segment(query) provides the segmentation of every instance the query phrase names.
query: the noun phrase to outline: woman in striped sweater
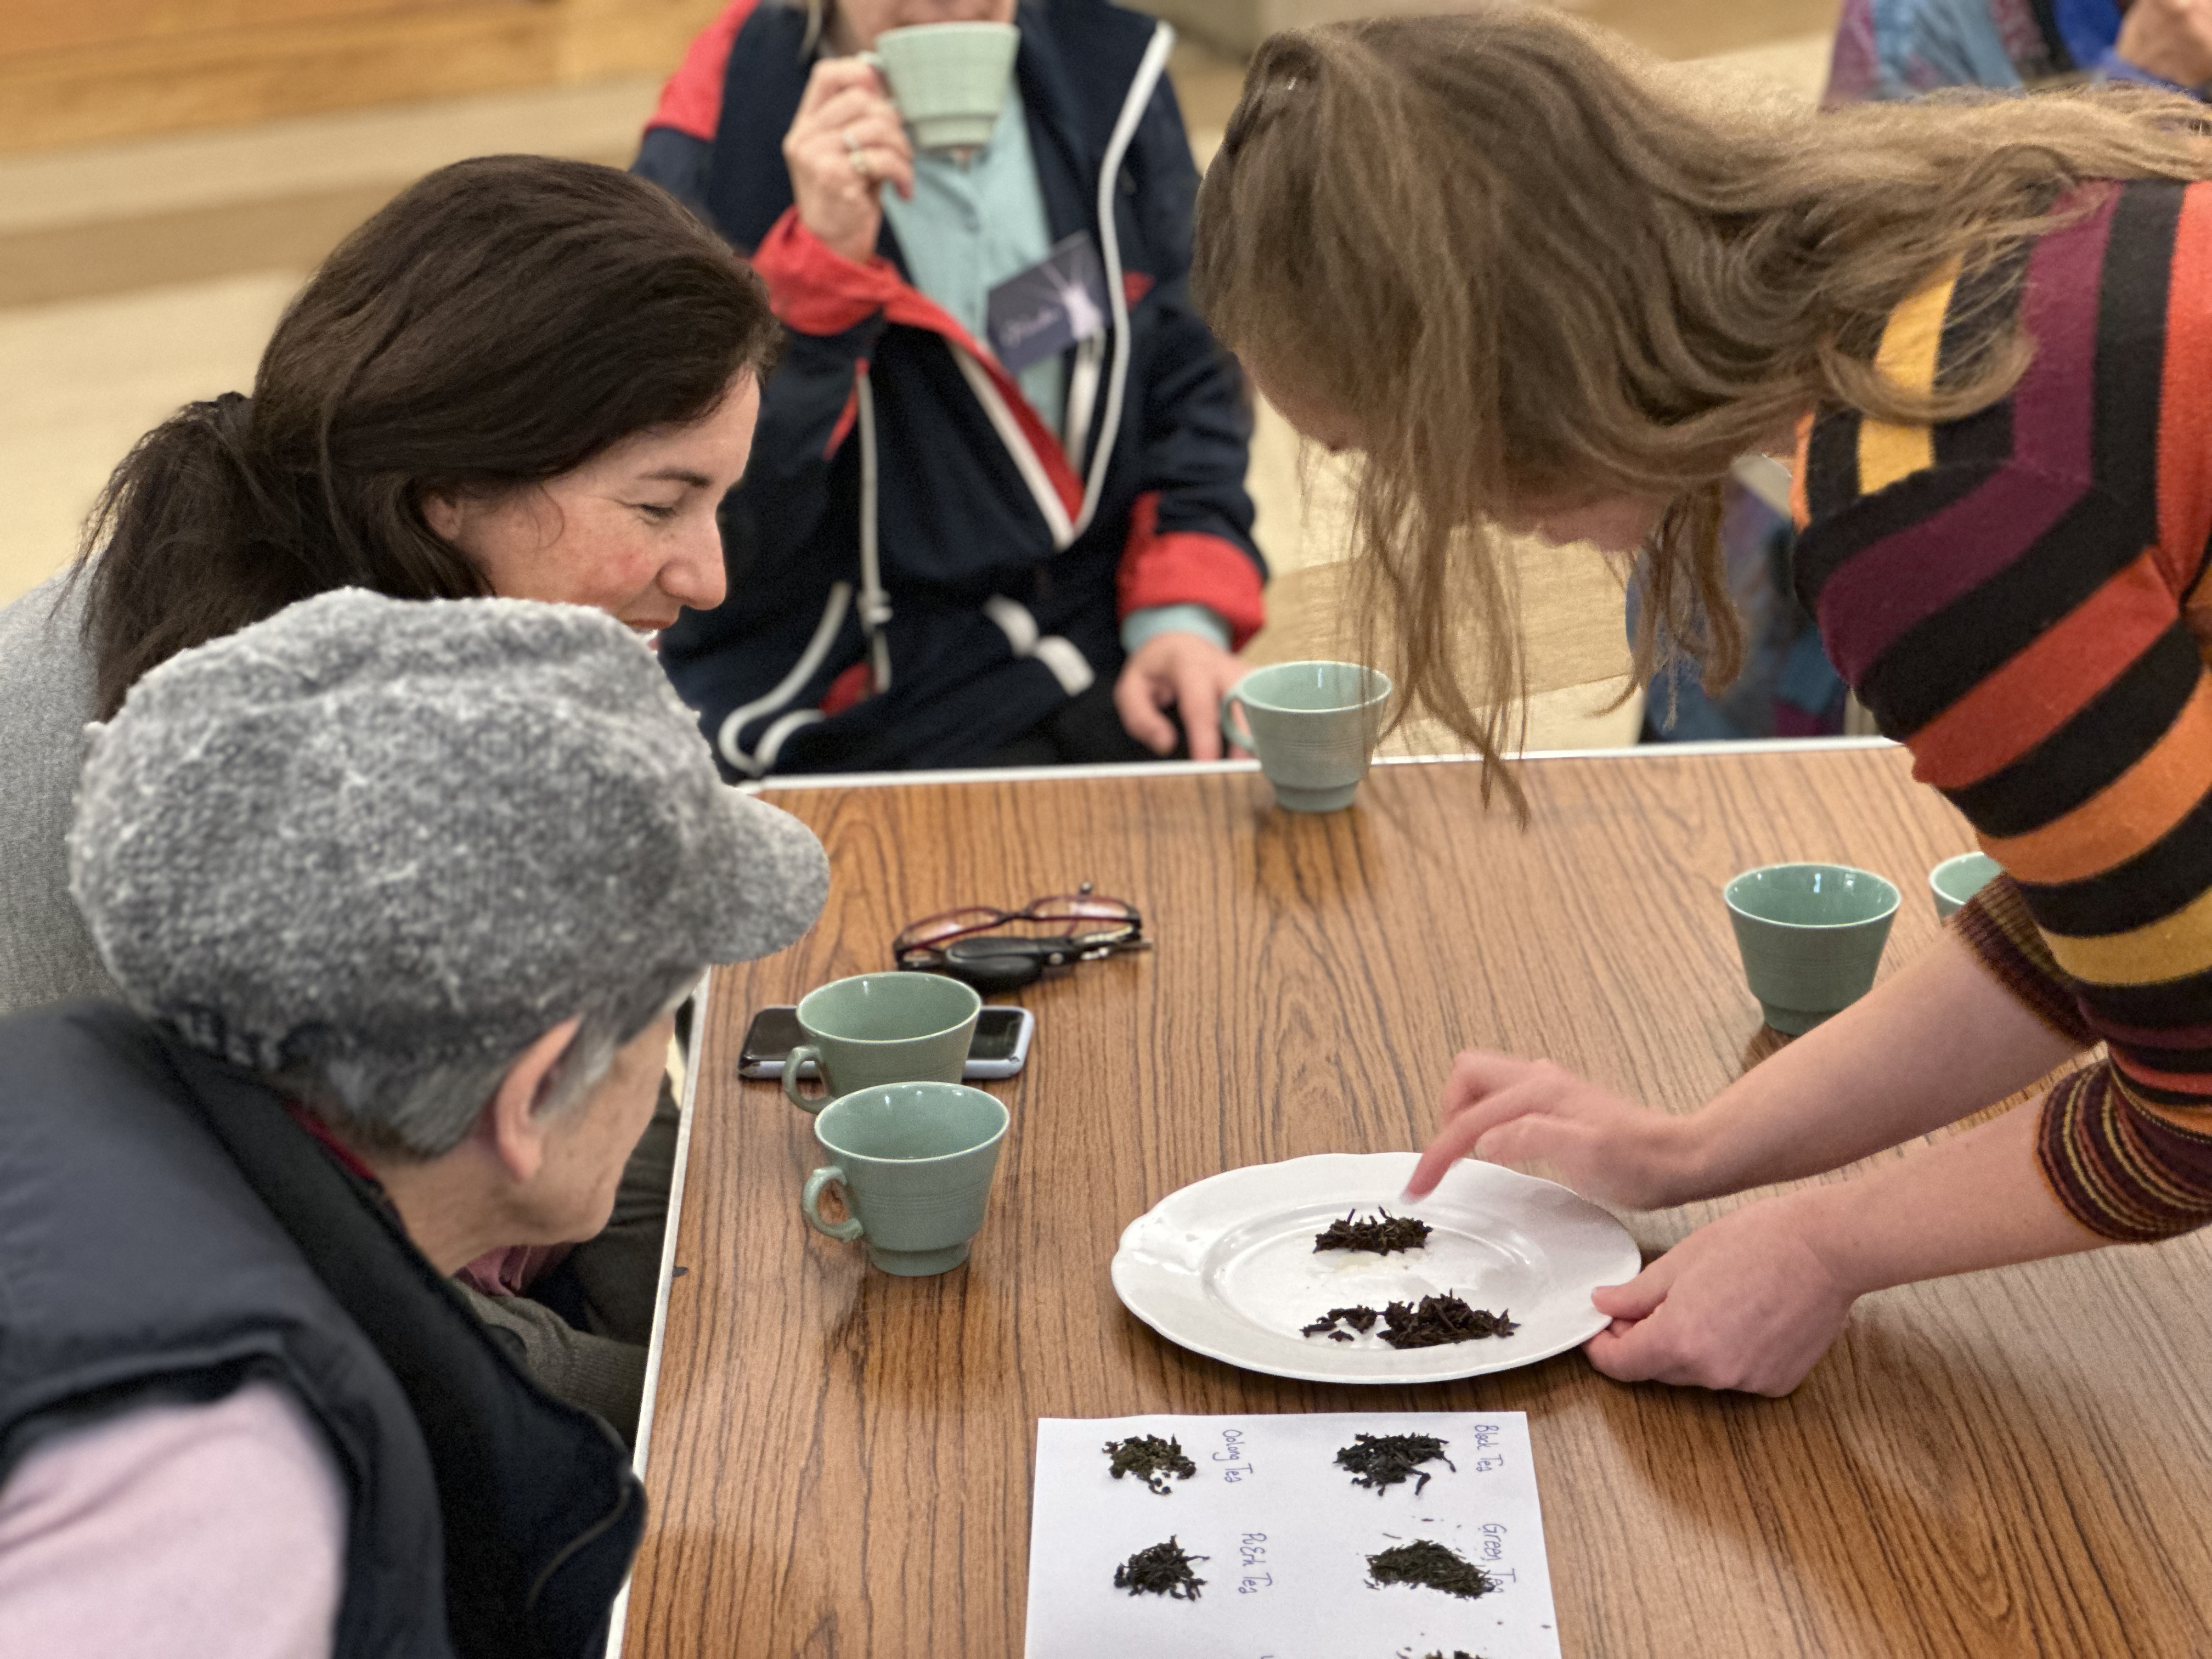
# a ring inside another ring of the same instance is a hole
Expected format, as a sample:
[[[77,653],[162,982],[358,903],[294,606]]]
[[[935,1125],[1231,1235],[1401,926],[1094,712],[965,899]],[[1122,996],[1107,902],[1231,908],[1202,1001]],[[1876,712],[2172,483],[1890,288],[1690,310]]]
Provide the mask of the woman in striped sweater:
[[[1407,622],[1400,667],[1419,696],[1494,757],[1519,674],[1519,642],[1489,544],[1496,525],[1650,555],[1641,653],[1656,622],[1725,680],[1741,648],[1719,572],[1711,503],[1737,453],[1796,446],[1798,587],[1839,671],[2008,872],[1963,911],[1943,945],[1686,1117],[1648,1110],[1551,1066],[1477,1051],[1459,1057],[1413,1190],[1425,1193],[1456,1156],[1547,1163],[1599,1197],[1652,1207],[1826,1171],[1961,1118],[2104,1042],[2042,1099],[1845,1183],[1808,1188],[1733,1212],[1597,1301],[1614,1320],[1589,1351],[1613,1376],[1786,1393],[1824,1352],[1858,1294],[1896,1283],[2184,1232],[2212,1218],[2212,126],[2189,100],[2125,93],[1815,112],[1733,106],[1550,10],[1497,3],[1462,16],[1359,23],[1278,36],[1262,48],[1201,198],[1195,284],[1218,332],[1310,437],[1365,453],[1360,503],[1373,593]],[[1474,604],[1482,682],[1462,688],[1448,629]]]

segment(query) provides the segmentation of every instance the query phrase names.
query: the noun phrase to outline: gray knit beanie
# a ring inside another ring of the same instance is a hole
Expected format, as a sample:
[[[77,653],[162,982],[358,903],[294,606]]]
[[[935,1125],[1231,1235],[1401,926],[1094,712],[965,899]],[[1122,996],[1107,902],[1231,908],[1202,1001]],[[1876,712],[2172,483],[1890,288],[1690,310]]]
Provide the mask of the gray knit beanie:
[[[785,947],[811,925],[827,895],[827,860],[813,834],[790,816],[726,787],[652,653],[620,624],[594,610],[514,600],[399,601],[352,589],[316,596],[227,638],[185,652],[149,673],[90,744],[69,845],[71,889],[108,970],[131,1005],[202,1048],[265,1075],[410,1077],[507,1064],[537,1037],[572,1014],[634,1006],[641,986],[659,1000],[706,965],[753,958]]]

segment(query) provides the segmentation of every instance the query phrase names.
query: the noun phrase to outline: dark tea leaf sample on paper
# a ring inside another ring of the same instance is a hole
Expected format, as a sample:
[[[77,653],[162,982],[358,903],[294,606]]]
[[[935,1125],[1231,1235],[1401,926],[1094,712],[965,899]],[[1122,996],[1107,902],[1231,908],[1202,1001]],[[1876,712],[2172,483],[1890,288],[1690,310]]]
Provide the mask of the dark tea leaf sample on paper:
[[[1134,1436],[1122,1440],[1106,1442],[1103,1449],[1111,1460],[1110,1473],[1116,1480],[1133,1473],[1156,1494],[1169,1495],[1171,1490],[1165,1477],[1171,1474],[1186,1481],[1196,1474],[1195,1463],[1182,1451],[1178,1440],[1152,1436]]]
[[[1169,1540],[1134,1553],[1115,1572],[1113,1583],[1116,1589],[1127,1589],[1132,1595],[1143,1592],[1191,1601],[1199,1600],[1199,1589],[1206,1581],[1192,1574],[1192,1563],[1211,1559],[1206,1556],[1187,1554],[1173,1534]]]
[[[1356,1221],[1357,1210],[1332,1223],[1327,1230],[1316,1236],[1315,1253],[1334,1249],[1370,1251],[1382,1255],[1424,1247],[1431,1226],[1413,1218],[1395,1218],[1378,1206],[1376,1219]]]
[[[1465,1599],[1473,1599],[1499,1589],[1498,1581],[1447,1547],[1424,1539],[1393,1547],[1367,1558],[1371,1583],[1376,1587],[1394,1583],[1428,1587]]]
[[[1381,1334],[1382,1340],[1397,1349],[1431,1347],[1482,1339],[1510,1336],[1520,1328],[1506,1310],[1496,1313],[1474,1308],[1454,1294],[1425,1296],[1416,1307],[1404,1303],[1390,1303],[1382,1314],[1386,1328]]]
[[[1441,1462],[1455,1473],[1455,1465],[1443,1454],[1447,1443],[1436,1437],[1419,1434],[1382,1436],[1358,1433],[1353,1444],[1338,1449],[1334,1462],[1352,1473],[1354,1485],[1369,1486],[1378,1492],[1411,1478],[1416,1480],[1415,1492],[1418,1496],[1433,1477],[1419,1466],[1431,1461]]]

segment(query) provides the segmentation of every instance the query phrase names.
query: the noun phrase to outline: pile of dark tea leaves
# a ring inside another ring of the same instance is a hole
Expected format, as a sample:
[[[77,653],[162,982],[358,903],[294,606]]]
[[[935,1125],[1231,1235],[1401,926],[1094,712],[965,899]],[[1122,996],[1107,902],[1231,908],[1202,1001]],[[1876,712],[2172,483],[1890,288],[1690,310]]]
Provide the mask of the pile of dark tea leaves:
[[[1385,1255],[1423,1247],[1432,1227],[1413,1218],[1395,1218],[1378,1206],[1378,1219],[1356,1220],[1357,1210],[1332,1223],[1327,1230],[1316,1236],[1315,1253],[1334,1249],[1367,1251]]]
[[[1431,1461],[1441,1462],[1455,1473],[1455,1465],[1443,1454],[1447,1443],[1437,1437],[1418,1434],[1382,1436],[1358,1433],[1353,1444],[1337,1449],[1334,1462],[1353,1474],[1353,1485],[1369,1486],[1380,1493],[1384,1489],[1413,1477],[1417,1497],[1433,1477],[1419,1466]]]
[[[1362,1334],[1371,1328],[1381,1316],[1375,1309],[1363,1306],[1331,1309],[1325,1316],[1302,1328],[1302,1334],[1308,1337],[1325,1334],[1336,1341],[1351,1341],[1356,1340],[1350,1333],[1334,1328],[1340,1322]]]
[[[1398,1583],[1432,1588],[1464,1599],[1473,1599],[1499,1589],[1498,1582],[1447,1547],[1423,1539],[1393,1547],[1367,1558],[1373,1586]]]
[[[1130,1474],[1137,1474],[1155,1494],[1170,1495],[1171,1491],[1165,1476],[1171,1474],[1186,1481],[1196,1474],[1195,1463],[1182,1451],[1178,1440],[1152,1436],[1134,1436],[1123,1440],[1105,1442],[1103,1450],[1111,1458],[1110,1473],[1116,1480]]]
[[[1397,1349],[1431,1347],[1482,1339],[1510,1336],[1520,1328],[1506,1310],[1497,1313],[1474,1308],[1455,1295],[1425,1296],[1416,1307],[1402,1303],[1390,1303],[1382,1314],[1386,1328],[1381,1334],[1382,1340]]]
[[[1113,1583],[1116,1589],[1127,1589],[1132,1595],[1146,1592],[1190,1601],[1199,1600],[1199,1588],[1206,1582],[1191,1573],[1191,1564],[1211,1558],[1187,1554],[1173,1534],[1168,1540],[1133,1553],[1115,1572]]]
[[[1324,1334],[1340,1342],[1356,1340],[1339,1325],[1365,1333],[1380,1319],[1386,1328],[1379,1334],[1383,1341],[1398,1349],[1431,1347],[1492,1337],[1509,1337],[1520,1328],[1506,1311],[1494,1313],[1473,1307],[1456,1295],[1425,1296],[1417,1306],[1395,1301],[1380,1312],[1366,1306],[1332,1309],[1326,1316],[1301,1329],[1306,1338]]]

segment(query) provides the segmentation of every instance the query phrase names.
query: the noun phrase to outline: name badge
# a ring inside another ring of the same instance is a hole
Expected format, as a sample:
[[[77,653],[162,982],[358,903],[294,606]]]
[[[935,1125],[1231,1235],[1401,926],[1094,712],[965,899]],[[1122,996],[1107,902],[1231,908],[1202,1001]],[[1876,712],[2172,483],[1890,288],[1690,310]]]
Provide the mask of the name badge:
[[[987,298],[987,331],[992,348],[1002,365],[1013,374],[1104,331],[1108,323],[1104,276],[1099,255],[1089,233],[1084,230],[1056,244],[1042,261],[992,289]]]

